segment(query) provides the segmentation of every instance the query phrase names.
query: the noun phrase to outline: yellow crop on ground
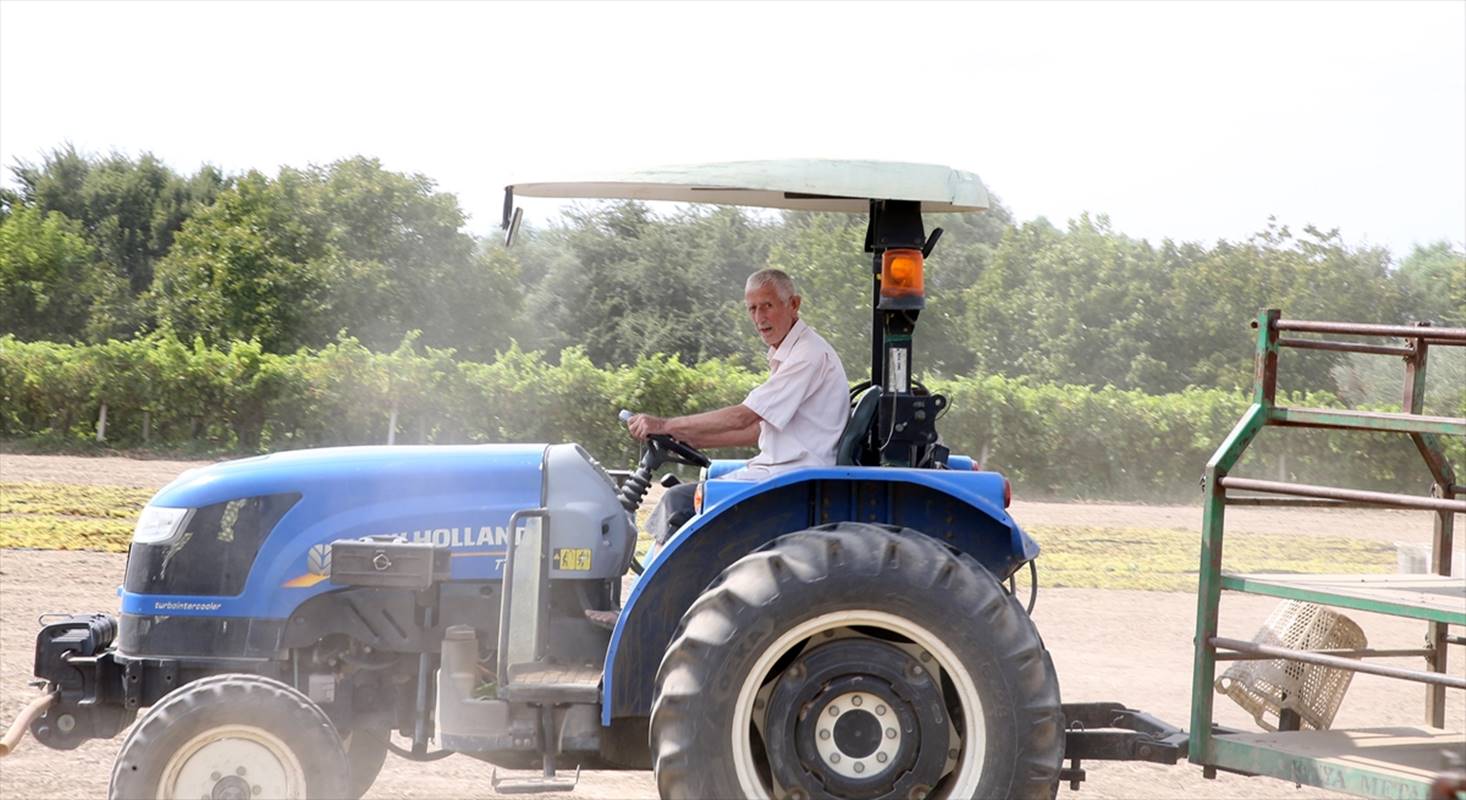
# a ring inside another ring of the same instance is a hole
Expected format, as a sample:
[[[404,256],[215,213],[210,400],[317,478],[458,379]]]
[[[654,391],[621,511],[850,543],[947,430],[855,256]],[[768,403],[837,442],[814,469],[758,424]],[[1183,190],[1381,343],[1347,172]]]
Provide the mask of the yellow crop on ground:
[[[45,483],[0,483],[0,514],[36,514],[93,517],[133,520],[156,491],[142,488],[95,485],[80,485]]]
[[[44,483],[0,483],[0,548],[21,548],[125,552],[128,548],[134,521],[155,490],[130,487]]]
[[[1035,526],[1026,530],[1040,543],[1041,554],[1037,562],[1040,587],[1073,587],[1193,592],[1196,588],[1201,543],[1197,534],[1183,531],[1129,528],[1097,528],[1073,526]],[[1224,538],[1223,569],[1228,572],[1341,573],[1389,573],[1396,569],[1395,549],[1390,543],[1339,537],[1301,536],[1231,532]],[[1026,569],[1020,573],[1026,586]]]
[[[1200,538],[1194,533],[1174,530],[1072,526],[1035,526],[1027,530],[1042,546],[1038,567],[1040,587],[1071,587],[1192,592],[1196,588]],[[153,493],[151,489],[37,483],[0,483],[0,547],[126,552],[136,516]],[[1231,533],[1226,538],[1223,567],[1230,572],[1264,571],[1306,573],[1393,572],[1396,552],[1390,543],[1349,538],[1245,533]],[[637,548],[638,557],[644,557],[651,540],[641,535]],[[1019,572],[1020,597],[1027,582],[1027,569]],[[642,508],[639,517],[643,526],[650,509]]]
[[[114,552],[127,552],[133,528],[133,521],[70,516],[37,514],[33,515],[0,515],[0,548],[23,548],[61,550],[88,550]]]

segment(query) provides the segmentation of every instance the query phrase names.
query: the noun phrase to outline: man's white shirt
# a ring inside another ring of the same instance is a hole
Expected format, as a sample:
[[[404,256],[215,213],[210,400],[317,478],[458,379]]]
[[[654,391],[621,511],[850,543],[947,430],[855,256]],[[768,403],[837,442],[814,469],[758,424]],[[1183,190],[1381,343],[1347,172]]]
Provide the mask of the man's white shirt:
[[[847,421],[850,407],[848,382],[839,357],[827,342],[801,320],[796,321],[778,348],[770,348],[767,355],[770,367],[770,377],[750,392],[742,404],[760,416],[759,453],[744,467],[722,477],[731,479],[757,480],[800,467],[834,465],[839,440]]]

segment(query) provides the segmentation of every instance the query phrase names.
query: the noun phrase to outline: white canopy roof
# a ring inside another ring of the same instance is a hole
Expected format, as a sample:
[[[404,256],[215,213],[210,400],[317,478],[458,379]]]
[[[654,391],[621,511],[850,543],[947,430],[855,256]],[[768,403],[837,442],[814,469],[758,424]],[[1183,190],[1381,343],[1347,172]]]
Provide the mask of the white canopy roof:
[[[988,194],[977,175],[943,166],[895,162],[809,159],[735,162],[664,167],[593,176],[580,181],[520,183],[505,187],[516,196],[568,198],[623,199],[720,204],[817,211],[867,212],[870,199],[920,201],[925,212],[976,212],[988,209]]]

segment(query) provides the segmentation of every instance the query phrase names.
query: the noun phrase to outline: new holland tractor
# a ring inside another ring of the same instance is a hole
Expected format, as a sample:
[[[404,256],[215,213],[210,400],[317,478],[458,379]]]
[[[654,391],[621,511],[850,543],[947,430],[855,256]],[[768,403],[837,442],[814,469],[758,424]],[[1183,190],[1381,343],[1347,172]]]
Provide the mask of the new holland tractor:
[[[653,170],[581,182],[516,184],[506,191],[505,227],[517,229],[516,197],[630,198],[869,214],[870,272],[849,276],[870,286],[872,339],[869,380],[855,390],[836,466],[792,470],[757,483],[720,478],[735,466],[661,436],[647,441],[638,468],[618,481],[578,444],[349,447],[278,453],[190,470],[155,494],[137,523],[121,588],[121,613],[46,617],[35,648],[35,672],[49,694],[28,728],[41,743],[59,750],[129,731],[111,774],[110,795],[117,798],[330,798],[358,796],[369,788],[389,752],[418,761],[459,754],[495,764],[493,787],[501,792],[568,791],[580,769],[652,769],[665,798],[1051,798],[1061,779],[1078,785],[1083,757],[1177,759],[1145,726],[1102,740],[1085,736],[1128,713],[1110,703],[1063,707],[1053,664],[1024,606],[1003,583],[1033,563],[1040,550],[1008,514],[1009,484],[944,447],[935,426],[948,401],[914,381],[913,332],[924,304],[923,267],[942,231],[925,231],[922,212],[981,212],[988,198],[976,175],[943,167],[868,162],[784,161]],[[635,513],[661,466],[674,462],[704,469],[697,512],[645,566],[637,563]],[[533,777],[500,777],[497,768],[532,771]],[[623,576],[640,573],[623,597]]]

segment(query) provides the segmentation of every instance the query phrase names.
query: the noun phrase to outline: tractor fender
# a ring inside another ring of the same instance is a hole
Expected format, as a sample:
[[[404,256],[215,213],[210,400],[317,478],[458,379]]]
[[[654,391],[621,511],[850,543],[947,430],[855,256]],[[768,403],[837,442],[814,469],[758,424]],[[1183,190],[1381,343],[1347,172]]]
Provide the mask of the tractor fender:
[[[682,527],[646,568],[624,604],[612,636],[604,664],[602,723],[609,726],[615,717],[649,715],[656,671],[684,613],[713,580],[735,561],[784,534],[834,522],[863,522],[900,526],[918,530],[977,560],[1001,580],[1038,555],[1039,547],[1003,509],[1004,477],[993,472],[857,467],[822,467],[793,470],[759,482],[710,481],[706,493],[719,499]]]

